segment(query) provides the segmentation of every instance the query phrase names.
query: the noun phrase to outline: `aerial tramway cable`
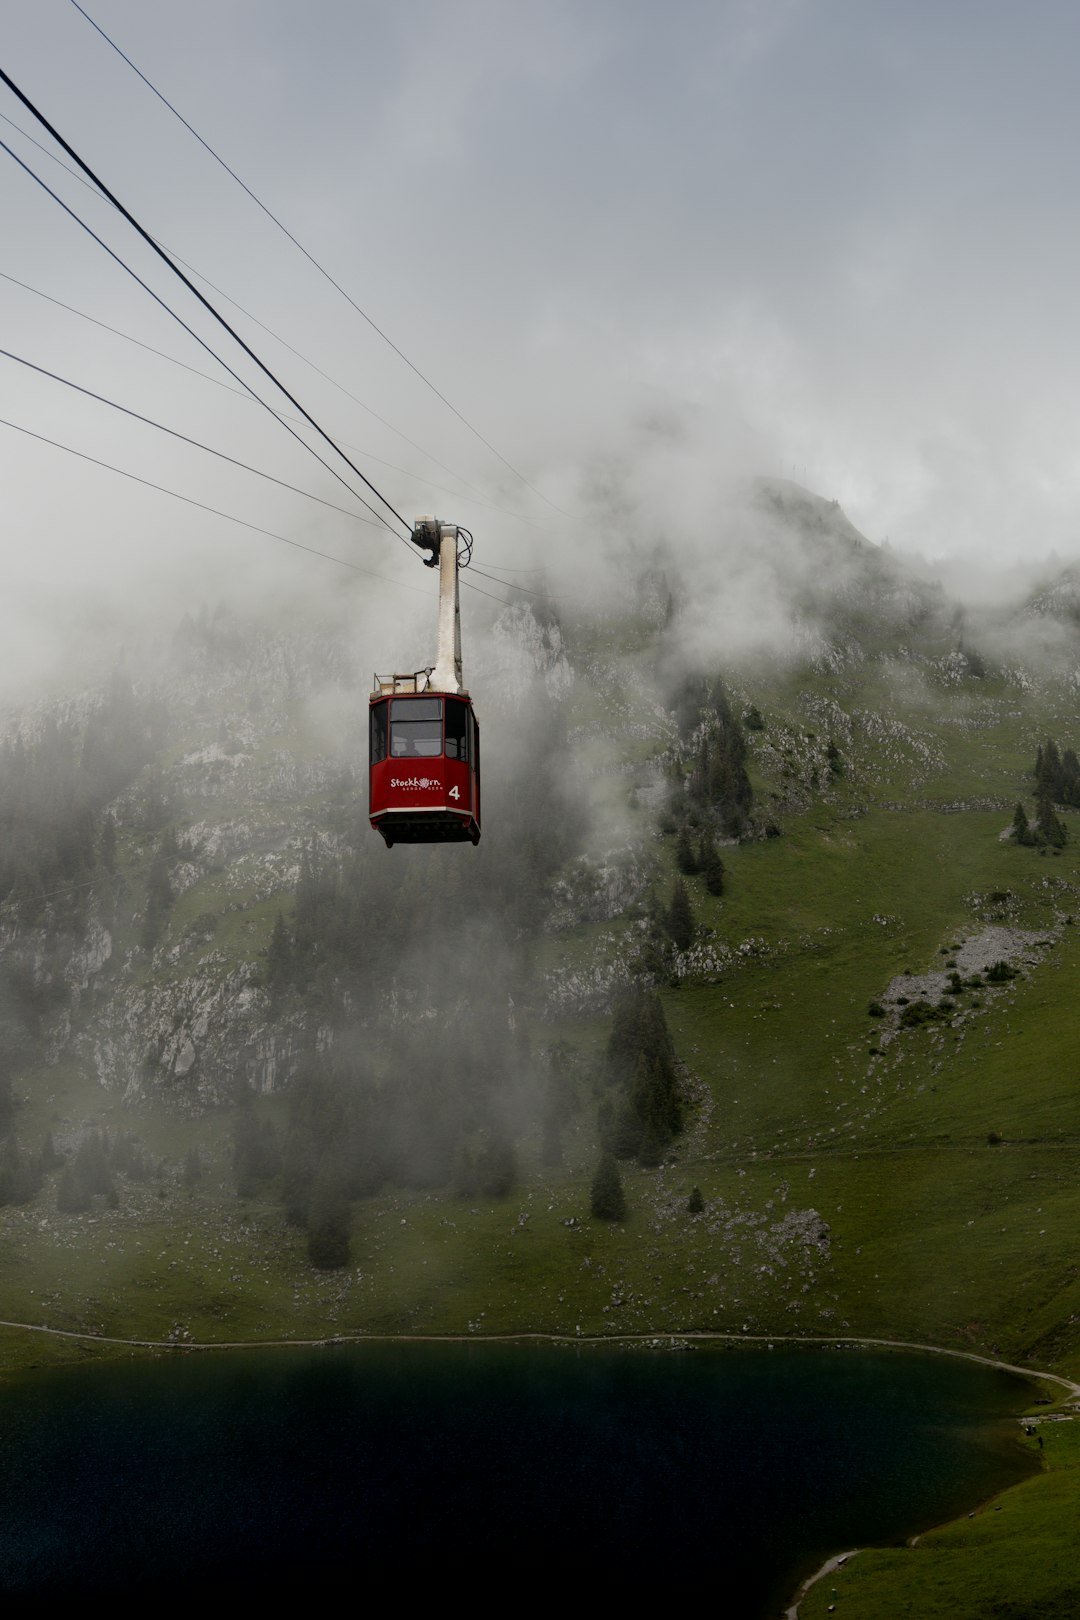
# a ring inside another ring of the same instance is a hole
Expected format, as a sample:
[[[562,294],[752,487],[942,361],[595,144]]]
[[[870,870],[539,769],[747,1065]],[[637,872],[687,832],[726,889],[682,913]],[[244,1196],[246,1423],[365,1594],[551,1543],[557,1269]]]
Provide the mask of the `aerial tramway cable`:
[[[373,527],[382,527],[381,520],[369,517],[359,517],[358,512],[353,512],[334,501],[327,501],[309,489],[301,489],[299,484],[292,484],[258,467],[252,467],[250,462],[241,462],[240,458],[228,454],[223,450],[215,450],[213,444],[202,444],[201,439],[195,439],[177,428],[170,428],[162,421],[155,421],[153,416],[144,416],[141,411],[131,409],[130,405],[123,405],[117,400],[109,400],[107,394],[99,394],[68,377],[62,377],[58,371],[51,371],[47,368],[12,352],[9,348],[0,348],[0,354],[7,360],[12,360],[43,377],[48,377],[53,382],[62,382],[63,386],[96,401],[100,405],[107,405],[112,410],[120,411],[121,415],[128,416],[150,428],[156,428],[158,433],[167,433],[170,439],[180,439],[181,444],[189,444],[195,450],[203,450],[208,455],[214,455],[222,462],[229,462],[231,467],[237,467],[245,473],[254,473],[255,478],[266,478],[267,483],[274,484],[295,494],[337,512],[357,523],[368,523]],[[498,573],[486,573],[483,569],[475,569],[484,580],[491,580],[497,585],[505,585],[510,590],[523,591],[530,596],[547,596],[546,591],[532,591],[525,585],[515,585],[509,580],[500,580]],[[499,596],[491,596],[491,591],[482,591],[480,585],[471,585],[470,580],[463,580],[463,584],[496,601],[503,601]],[[177,494],[173,489],[167,489],[164,494]],[[332,557],[331,562],[343,562],[339,557]],[[47,439],[47,444],[58,444],[54,439]],[[316,552],[316,556],[327,556],[327,552]],[[68,449],[68,445],[58,445],[58,449]],[[152,484],[152,488],[161,489],[160,484]],[[109,471],[120,471],[119,467],[112,467]],[[473,551],[470,534],[470,545],[467,552]],[[80,455],[79,450],[73,450],[72,455]],[[101,467],[107,467],[108,462],[100,462]],[[262,530],[263,535],[269,535],[270,530]],[[182,502],[189,497],[177,496]],[[15,423],[4,423],[12,429]],[[229,517],[223,511],[218,517]],[[467,561],[460,565],[464,568],[469,566]],[[382,575],[374,575],[374,578],[382,578]],[[257,529],[257,524],[248,526]],[[235,518],[235,522],[241,522],[240,518]],[[361,568],[360,573],[369,571]],[[19,431],[29,431],[29,429],[19,429]],[[94,461],[94,456],[86,459]],[[460,532],[468,534],[468,529]],[[141,480],[148,484],[150,480]],[[215,510],[213,506],[206,510]],[[279,535],[277,539],[284,538]]]
[[[411,539],[412,526],[352,461],[285,385],[261,359],[210,301],[199,290],[169,254],[153,238],[18,86],[4,69],[0,67],[0,79],[12,92],[121,214],[143,240],[232,338],[250,359],[303,416],[305,420],[350,468],[405,529]],[[313,453],[311,447],[286,423],[281,424]],[[4,146],[12,156],[11,148]]]
[[[0,417],[0,425],[115,474],[245,528],[298,550],[337,564],[353,572],[371,577],[398,588],[428,595],[423,587],[410,585],[377,573],[360,565],[292,539],[155,482],[7,419]]]
[[[41,289],[0,269],[0,278],[65,311],[165,361],[216,387],[228,392],[235,397],[247,403],[259,403],[249,391],[234,387],[227,382],[181,360],[92,315],[45,292]],[[461,491],[449,489],[406,468],[385,460],[341,437],[340,442],[365,458],[428,488],[457,500],[461,499]],[[529,520],[487,500],[476,494],[473,498],[477,505],[496,512],[532,527],[540,527]],[[291,417],[285,412],[280,412],[280,416],[297,424],[302,422],[301,418]],[[413,446],[437,465],[442,465],[419,446]],[[376,414],[372,412],[376,420],[381,421],[394,432],[398,431]],[[528,570],[516,570],[512,569],[503,571],[520,572],[542,572],[538,569]],[[454,477],[465,483],[452,469],[446,469]],[[400,435],[406,443],[413,444],[404,435]],[[314,364],[309,361],[304,362],[309,365]],[[276,341],[285,342],[278,337]],[[332,383],[334,379],[326,378]],[[305,359],[300,354],[298,358]]]
[[[264,400],[171,306],[154,291],[121,256],[117,253],[0,137],[0,147],[123,269],[168,314],[259,403],[282,425],[289,434],[338,480],[360,504],[370,511],[388,532],[395,534],[384,516],[350,486],[347,480],[290,426],[268,401]]]
[[[153,239],[201,283],[230,305],[382,426],[460,484],[477,503],[531,529],[542,531],[542,524],[488,499],[476,485],[397,427],[215,282],[159,238]],[[1,271],[1,276],[116,334],[223,388],[229,385],[198,370],[83,312]],[[1,110],[0,119],[82,186],[100,203],[110,202],[92,184]],[[461,499],[461,490],[450,490],[361,449],[342,437],[339,441],[371,460],[455,499]],[[282,418],[294,421],[301,420],[284,413],[277,413]],[[241,397],[258,399],[248,390]]]
[[[93,400],[219,459],[342,514],[352,520],[379,527],[384,525],[376,518],[364,518],[348,509],[242,461],[110,398],[1,347],[0,355]]]
[[[398,438],[425,457],[435,466],[453,478],[481,504],[531,528],[540,528],[538,524],[519,513],[512,512],[486,499],[476,485],[459,472],[442,461],[427,449],[419,444],[363,400],[357,396],[340,381],[304,354],[252,311],[233,297],[175,250],[159,238],[155,238],[159,246],[164,247],[176,261],[192,274],[195,278],[286,349],[305,365]],[[103,204],[109,202],[84,176],[67,164],[14,120],[0,110],[0,119],[87,190],[96,201]],[[459,499],[461,491],[444,491]],[[216,379],[207,379],[218,382],[223,387],[229,386]],[[129,341],[136,342],[140,341],[129,337]],[[342,443],[348,444],[347,440],[341,439]],[[368,457],[374,461],[381,458]],[[83,318],[94,320],[89,315]],[[30,291],[39,291],[30,287]],[[173,362],[182,365],[178,360]],[[433,484],[432,488],[440,488]]]
[[[70,0],[75,8],[103,39],[212,157],[321,275],[441,402],[527,489],[563,517],[570,517],[525,477],[436,386],[325,268],[203,137],[76,0]]]

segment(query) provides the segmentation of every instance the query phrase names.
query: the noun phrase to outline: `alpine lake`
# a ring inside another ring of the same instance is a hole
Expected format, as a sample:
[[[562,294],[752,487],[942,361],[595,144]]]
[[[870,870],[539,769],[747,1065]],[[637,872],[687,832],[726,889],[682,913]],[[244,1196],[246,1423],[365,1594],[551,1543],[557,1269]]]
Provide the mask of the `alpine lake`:
[[[1014,1416],[1032,1403],[1033,1384],[1015,1375],[943,1356],[859,1349],[724,1348],[659,1340],[646,1344],[394,1343],[170,1355],[19,1374],[0,1387],[0,1589],[9,1595],[204,1600],[213,1597],[308,1598],[341,1593],[453,1594],[482,1606],[542,1594],[568,1603],[619,1590],[709,1591],[712,1612],[745,1620],[781,1613],[800,1580],[832,1553],[862,1545],[891,1543],[970,1509],[1032,1471]]]

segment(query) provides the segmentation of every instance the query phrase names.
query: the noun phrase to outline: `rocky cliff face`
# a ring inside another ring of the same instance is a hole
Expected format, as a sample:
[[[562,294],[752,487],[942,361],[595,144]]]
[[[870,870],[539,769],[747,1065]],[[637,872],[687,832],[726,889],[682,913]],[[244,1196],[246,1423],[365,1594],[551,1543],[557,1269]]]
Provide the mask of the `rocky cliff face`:
[[[111,823],[116,849],[80,898],[68,893],[27,917],[14,902],[0,908],[0,1021],[21,1019],[40,1058],[77,1060],[118,1098],[153,1095],[185,1113],[216,1106],[245,1090],[271,1091],[288,1082],[312,1033],[271,1006],[265,954],[279,909],[289,909],[305,859],[340,856],[366,813],[366,679],[344,634],[267,630],[220,615],[182,623],[166,663],[139,690],[144,710],[154,715],[154,755],[102,809],[97,829]],[[625,636],[616,619],[562,629],[553,605],[505,607],[470,651],[468,678],[483,698],[490,784],[527,756],[531,741],[519,719],[539,693],[559,720],[557,771],[574,780],[592,830],[542,895],[542,926],[556,933],[598,926],[595,950],[547,973],[547,1014],[604,1009],[638,949],[635,930],[661,872],[656,813],[692,760],[667,702],[681,650],[678,602],[688,586],[651,569],[629,581]],[[834,504],[776,482],[758,486],[755,504],[777,535],[776,569],[799,559],[784,598],[797,609],[787,659],[799,665],[793,682],[749,740],[751,767],[761,784],[756,831],[858,782],[868,792],[899,778],[916,788],[946,768],[940,730],[920,719],[944,693],[968,689],[975,671],[970,653],[937,645],[951,621],[943,597],[854,530]],[[17,718],[13,729],[27,747],[50,721],[84,737],[95,713],[93,696]],[[746,942],[709,939],[688,952],[678,974],[715,973]],[[971,697],[956,726],[998,723],[987,699]],[[748,670],[730,693],[740,714],[760,696]],[[1056,596],[1031,604],[1032,612],[1072,611],[1064,584]],[[447,881],[454,896],[465,894],[458,872]],[[724,664],[719,644],[710,674]]]

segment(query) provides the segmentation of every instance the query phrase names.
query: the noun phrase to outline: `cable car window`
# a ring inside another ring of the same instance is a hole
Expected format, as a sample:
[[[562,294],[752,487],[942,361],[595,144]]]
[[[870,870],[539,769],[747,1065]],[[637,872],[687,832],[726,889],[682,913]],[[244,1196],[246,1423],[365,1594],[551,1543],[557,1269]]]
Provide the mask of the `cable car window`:
[[[449,702],[446,707],[445,730],[445,755],[449,758],[464,760],[468,758],[467,731],[468,710],[465,704],[458,702]]]
[[[409,698],[391,700],[390,709],[391,754],[395,758],[422,757],[427,758],[439,756],[442,751],[442,698]]]
[[[388,707],[384,701],[372,707],[370,713],[370,763],[375,764],[385,759],[387,754]]]

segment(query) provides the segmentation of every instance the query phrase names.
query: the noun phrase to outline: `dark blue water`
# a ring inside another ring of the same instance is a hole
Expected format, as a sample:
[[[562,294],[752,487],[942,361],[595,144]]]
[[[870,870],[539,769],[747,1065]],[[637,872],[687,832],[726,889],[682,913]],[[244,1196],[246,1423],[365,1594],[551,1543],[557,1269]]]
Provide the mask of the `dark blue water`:
[[[204,1355],[26,1375],[0,1390],[0,1591],[60,1597],[95,1593],[149,1599],[328,1597],[342,1586],[372,1603],[380,1579],[404,1595],[450,1593],[486,1605],[523,1595],[618,1587],[708,1581],[715,1612],[743,1619],[775,1611],[799,1573],[838,1548],[897,1538],[960,1511],[1026,1473],[1028,1465],[1002,1416],[1030,1401],[1030,1386],[1005,1374],[933,1357],[855,1352],[659,1353],[463,1344]]]

